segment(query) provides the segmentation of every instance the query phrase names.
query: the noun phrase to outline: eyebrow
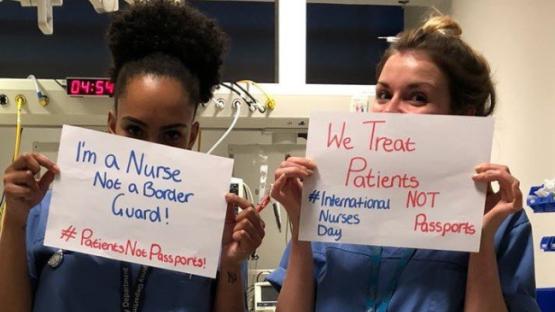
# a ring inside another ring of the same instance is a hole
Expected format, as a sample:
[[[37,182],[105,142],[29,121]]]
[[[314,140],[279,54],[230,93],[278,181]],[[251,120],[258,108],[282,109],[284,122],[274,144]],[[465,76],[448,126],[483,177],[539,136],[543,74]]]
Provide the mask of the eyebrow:
[[[387,83],[380,81],[379,81],[375,84],[380,85],[381,85],[387,88],[389,88],[389,85]]]
[[[127,116],[122,118],[123,120],[135,123],[140,125],[146,128],[148,128],[148,125],[144,122],[138,119],[131,117]]]
[[[122,118],[122,119],[126,121],[138,124],[146,128],[148,128],[148,127],[147,123],[133,117],[127,116]],[[161,127],[160,130],[164,130],[178,128],[187,128],[187,125],[183,123],[175,123],[177,124],[172,124],[164,126]]]
[[[163,130],[171,129],[176,128],[187,128],[187,125],[182,123],[176,123],[178,124],[173,124],[164,126],[159,129]]]

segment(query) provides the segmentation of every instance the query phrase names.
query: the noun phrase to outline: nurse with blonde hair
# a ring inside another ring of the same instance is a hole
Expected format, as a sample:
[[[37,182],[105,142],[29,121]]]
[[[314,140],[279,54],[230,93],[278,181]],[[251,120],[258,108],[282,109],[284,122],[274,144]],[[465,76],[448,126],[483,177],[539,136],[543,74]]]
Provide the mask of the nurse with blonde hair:
[[[321,312],[396,311],[540,311],[535,299],[534,266],[531,227],[524,211],[519,183],[506,166],[488,163],[476,164],[474,181],[489,184],[497,181],[501,189],[494,193],[489,185],[485,207],[474,207],[484,211],[480,251],[472,253],[343,244],[313,243],[298,240],[302,187],[302,179],[311,176],[318,166],[310,159],[290,157],[276,171],[272,196],[285,207],[292,222],[292,237],[279,266],[268,279],[279,289],[278,312],[315,311]],[[385,53],[377,68],[376,97],[372,108],[373,112],[480,116],[489,116],[493,111],[497,101],[487,61],[460,38],[462,31],[458,24],[448,16],[431,17],[422,27],[403,32]]]

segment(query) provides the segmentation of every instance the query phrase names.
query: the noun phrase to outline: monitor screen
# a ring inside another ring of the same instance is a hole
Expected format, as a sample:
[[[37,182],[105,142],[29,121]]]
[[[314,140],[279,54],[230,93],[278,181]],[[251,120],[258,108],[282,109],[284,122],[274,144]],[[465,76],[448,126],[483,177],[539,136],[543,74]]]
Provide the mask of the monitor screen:
[[[274,302],[277,301],[278,293],[275,288],[269,285],[267,286],[262,286],[261,289],[261,301],[265,302],[272,301]]]

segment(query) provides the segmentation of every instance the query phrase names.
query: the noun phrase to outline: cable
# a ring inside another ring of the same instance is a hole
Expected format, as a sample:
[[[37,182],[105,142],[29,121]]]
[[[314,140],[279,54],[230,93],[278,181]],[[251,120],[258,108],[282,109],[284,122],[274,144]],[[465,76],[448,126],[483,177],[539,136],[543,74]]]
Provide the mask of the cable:
[[[235,82],[230,83],[234,86],[238,87],[243,93],[249,97],[252,102],[250,103],[255,103],[257,102],[255,98],[247,90],[241,86],[236,82]]]
[[[24,96],[20,95],[16,96],[17,111],[16,128],[16,137],[13,156],[12,161],[15,161],[17,157],[18,157],[20,152],[21,138],[22,131],[21,122],[21,113],[22,107],[26,104],[26,100]]]
[[[54,80],[63,90],[67,90],[67,85],[65,85],[61,83],[60,83],[58,79],[54,79]]]
[[[257,107],[257,108],[261,113],[265,113],[266,109],[260,105],[259,104],[258,102],[251,93],[241,86],[236,82],[232,82],[232,86],[233,85],[237,87],[251,100],[251,104],[252,104]]]
[[[14,149],[14,153],[11,161],[15,161],[19,155],[20,152],[21,140],[23,129],[21,126],[21,111],[22,107],[26,104],[26,98],[22,95],[17,95],[16,98],[17,111],[16,128],[16,135]],[[4,212],[6,208],[5,204],[4,206],[5,195],[6,194],[2,193],[2,199],[0,202],[0,230],[2,226],[4,221]]]
[[[227,136],[235,126],[240,114],[240,107],[242,107],[238,104],[236,105],[235,106],[235,113],[232,122],[229,127],[215,144],[208,150],[207,154],[211,154],[215,149]]]
[[[242,97],[242,94],[234,88],[230,86],[229,86],[222,82],[221,84],[220,82],[220,86],[222,86],[237,94],[238,96]]]
[[[263,270],[259,272],[258,272],[256,276],[256,282],[259,282],[260,281],[260,277],[263,273],[264,274],[268,275],[272,273],[272,271],[270,270]]]
[[[246,197],[245,198],[246,200],[250,200],[250,198],[248,194],[247,189],[245,186],[245,183],[243,183],[242,186],[243,186],[243,190],[245,194]]]
[[[279,232],[281,233],[282,229],[280,209],[277,203],[275,202],[272,203],[274,215],[277,227]]]
[[[49,100],[48,96],[43,93],[41,89],[35,76],[31,74],[27,78],[32,80],[34,82],[36,94],[39,101],[39,104],[44,107],[45,106],[47,106],[49,102]]]
[[[251,102],[246,98],[245,97],[241,92],[234,88],[232,84],[228,85],[227,84],[222,82],[220,85],[230,90],[239,96],[248,106],[250,111],[254,111],[256,108],[253,107]]]
[[[251,80],[240,80],[242,81],[238,81],[238,83],[243,83],[250,84],[258,89],[266,98],[265,106],[270,110],[274,110],[276,106],[276,102],[274,98],[265,91],[260,85],[255,82]]]

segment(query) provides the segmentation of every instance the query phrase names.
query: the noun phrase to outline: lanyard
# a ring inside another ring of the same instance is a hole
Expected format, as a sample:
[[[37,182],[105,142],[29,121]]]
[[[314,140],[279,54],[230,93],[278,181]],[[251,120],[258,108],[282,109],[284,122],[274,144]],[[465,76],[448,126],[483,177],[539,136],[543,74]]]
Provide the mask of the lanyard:
[[[402,249],[402,255],[396,268],[392,276],[385,295],[383,298],[378,298],[379,273],[383,249],[382,247],[377,247],[372,249],[371,254],[371,261],[372,265],[370,277],[370,291],[366,312],[385,312],[387,311],[401,274],[416,251],[416,249]]]
[[[130,267],[129,263],[121,262],[120,266],[121,296],[121,312],[140,312],[142,307],[146,283],[151,270],[149,266],[142,265],[139,272],[136,282],[131,291],[132,280],[130,272]]]

